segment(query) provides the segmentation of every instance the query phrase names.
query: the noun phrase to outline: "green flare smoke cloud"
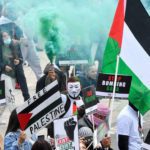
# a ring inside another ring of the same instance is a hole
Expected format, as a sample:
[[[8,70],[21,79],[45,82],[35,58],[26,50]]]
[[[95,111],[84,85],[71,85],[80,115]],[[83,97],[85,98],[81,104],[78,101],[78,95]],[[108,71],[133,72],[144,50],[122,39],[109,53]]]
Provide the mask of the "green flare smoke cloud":
[[[78,56],[83,55],[83,57],[89,55],[87,56],[92,56],[91,47],[93,43],[98,43],[99,47],[99,53],[98,58],[101,59],[102,57],[109,31],[113,18],[117,2],[116,0],[42,0],[44,1],[38,0],[0,0],[1,4],[9,11],[10,11],[13,17],[18,16],[16,21],[23,30],[27,37],[32,38],[36,36],[39,39],[40,43],[43,43],[43,47],[46,51],[48,57],[52,62],[55,55],[61,53],[65,55],[69,49],[73,49],[73,46],[78,47],[80,44],[80,48],[79,54],[75,55]],[[149,11],[149,2],[146,0],[141,0]]]

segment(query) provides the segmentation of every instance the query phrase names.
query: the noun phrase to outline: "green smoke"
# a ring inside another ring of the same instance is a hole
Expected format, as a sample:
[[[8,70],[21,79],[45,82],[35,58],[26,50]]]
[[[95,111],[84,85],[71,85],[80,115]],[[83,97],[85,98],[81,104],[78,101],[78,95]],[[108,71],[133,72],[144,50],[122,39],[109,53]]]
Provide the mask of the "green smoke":
[[[56,56],[60,49],[59,42],[59,33],[57,25],[55,22],[56,16],[50,16],[52,17],[44,16],[43,17],[42,16],[40,20],[41,24],[41,30],[40,28],[42,36],[47,40],[45,44],[45,47],[46,53],[48,57],[52,64],[54,60],[55,55]]]
[[[111,23],[113,18],[116,6],[116,2],[113,0],[53,0],[24,0],[26,1],[18,0],[8,0],[4,3],[10,3],[16,7],[18,17],[17,21],[27,35],[32,38],[36,35],[40,40],[43,44],[49,59],[52,61],[53,57],[60,54],[60,53],[66,57],[70,56],[72,54],[79,58],[86,57],[86,58],[92,56],[91,48],[93,43],[98,43],[98,47],[99,55],[97,55],[98,59],[102,58]]]

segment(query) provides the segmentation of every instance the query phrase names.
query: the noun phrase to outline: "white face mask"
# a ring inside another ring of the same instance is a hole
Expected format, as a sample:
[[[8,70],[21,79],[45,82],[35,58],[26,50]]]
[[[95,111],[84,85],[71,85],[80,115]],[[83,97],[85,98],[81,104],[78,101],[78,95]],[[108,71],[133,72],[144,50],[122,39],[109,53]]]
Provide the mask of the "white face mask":
[[[4,39],[4,43],[5,45],[9,45],[11,42],[11,38],[7,38],[9,39]]]
[[[71,96],[73,98],[77,98],[79,96],[81,89],[81,87],[80,82],[69,82],[67,86],[67,90],[70,97]]]

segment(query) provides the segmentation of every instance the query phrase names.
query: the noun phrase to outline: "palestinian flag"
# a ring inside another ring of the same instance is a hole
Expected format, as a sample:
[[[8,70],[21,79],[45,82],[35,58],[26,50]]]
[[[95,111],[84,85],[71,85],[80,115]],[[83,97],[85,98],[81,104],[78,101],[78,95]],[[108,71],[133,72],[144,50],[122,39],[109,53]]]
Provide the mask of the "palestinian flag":
[[[58,82],[56,79],[55,81],[54,81],[45,87],[37,93],[32,97],[26,101],[25,102],[22,106],[17,107],[17,112],[18,120],[20,124],[20,128],[21,130],[25,130],[27,135],[30,137],[32,134],[37,132],[43,128],[45,127],[56,119],[58,118],[65,113],[64,107],[59,89]]]
[[[132,77],[132,81],[129,96],[129,101],[144,115],[150,108],[150,70],[149,72],[150,66],[150,18],[140,0],[120,0],[118,5],[112,26],[110,31],[109,36],[104,54],[102,68],[102,73],[115,73],[117,55],[120,55],[118,74],[131,75]]]

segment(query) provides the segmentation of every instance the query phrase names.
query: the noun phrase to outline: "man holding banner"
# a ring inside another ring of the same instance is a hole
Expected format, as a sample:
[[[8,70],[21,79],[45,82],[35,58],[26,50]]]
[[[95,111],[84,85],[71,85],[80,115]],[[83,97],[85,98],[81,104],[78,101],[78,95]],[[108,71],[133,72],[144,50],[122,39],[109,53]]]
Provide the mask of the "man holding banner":
[[[81,96],[80,95],[81,89],[81,85],[79,79],[76,77],[72,77],[68,79],[67,88],[67,93],[66,95],[62,94],[61,95],[62,101],[64,105],[65,112],[64,114],[60,116],[60,118],[69,117],[75,115],[79,115],[77,116],[81,115],[82,117],[82,111],[79,111],[84,104]],[[48,126],[48,135],[51,135],[49,136],[54,137],[53,133],[54,131],[53,123]]]

